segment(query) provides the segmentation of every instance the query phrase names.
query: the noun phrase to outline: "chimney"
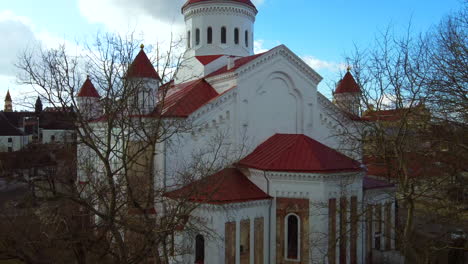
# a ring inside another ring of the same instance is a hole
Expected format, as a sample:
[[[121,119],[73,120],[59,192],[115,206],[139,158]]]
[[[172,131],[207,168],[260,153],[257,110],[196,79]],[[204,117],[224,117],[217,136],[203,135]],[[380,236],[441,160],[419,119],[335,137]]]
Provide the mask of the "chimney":
[[[228,57],[227,66],[227,70],[230,70],[235,67],[235,57],[231,56]]]

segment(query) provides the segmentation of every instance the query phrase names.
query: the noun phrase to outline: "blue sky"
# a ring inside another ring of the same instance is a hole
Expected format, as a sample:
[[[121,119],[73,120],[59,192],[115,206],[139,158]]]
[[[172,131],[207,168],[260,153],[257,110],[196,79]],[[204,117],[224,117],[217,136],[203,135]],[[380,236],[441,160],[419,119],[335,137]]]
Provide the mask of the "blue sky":
[[[392,25],[397,33],[404,33],[411,20],[413,33],[426,30],[438,23],[442,17],[461,8],[463,0],[301,0],[255,0],[259,11],[256,22],[255,37],[257,50],[268,49],[283,43],[300,56],[325,78],[319,89],[325,93],[329,91],[327,85],[337,80],[343,68],[344,55],[352,51],[355,44],[362,49],[372,44],[376,34]],[[31,90],[25,87],[18,87],[15,83],[15,69],[12,65],[16,58],[16,54],[33,43],[40,43],[48,48],[64,42],[70,45],[75,45],[77,41],[89,39],[97,33],[109,31],[123,33],[133,30],[140,33],[147,43],[167,41],[170,32],[183,32],[183,20],[179,10],[185,0],[16,0],[0,2],[0,34],[3,38],[0,44],[0,99],[5,95],[7,88],[11,89],[12,96],[18,98]],[[3,108],[3,100],[0,100],[0,107]]]

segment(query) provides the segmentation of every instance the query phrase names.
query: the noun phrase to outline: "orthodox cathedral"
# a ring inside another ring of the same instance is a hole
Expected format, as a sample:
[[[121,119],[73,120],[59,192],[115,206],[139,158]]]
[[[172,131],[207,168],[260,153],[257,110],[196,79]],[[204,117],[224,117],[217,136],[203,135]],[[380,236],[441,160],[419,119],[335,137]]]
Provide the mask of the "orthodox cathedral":
[[[395,248],[395,186],[369,175],[362,161],[359,143],[351,140],[344,140],[340,137],[345,131],[352,134],[360,115],[359,96],[361,91],[349,70],[338,84],[332,102],[316,89],[323,77],[283,44],[263,53],[254,54],[254,23],[258,11],[250,0],[188,0],[181,9],[185,19],[187,45],[183,61],[171,82],[160,87],[159,76],[142,48],[133,63],[127,76],[145,82],[144,94],[135,100],[140,113],[150,115],[159,104],[156,94],[163,88],[168,90],[161,116],[166,119],[186,120],[198,125],[195,131],[174,135],[172,139],[157,144],[156,149],[160,150],[152,162],[163,172],[163,180],[155,179],[156,184],[161,181],[172,190],[166,195],[172,199],[184,197],[200,205],[193,214],[204,220],[217,237],[206,237],[201,234],[187,234],[183,236],[191,247],[191,251],[181,259],[182,263],[232,264],[307,263],[351,264],[371,262],[372,251],[392,252]],[[175,180],[179,170],[194,160],[193,154],[201,152],[210,153],[206,148],[218,134],[223,134],[225,158],[217,161],[222,168],[209,176],[184,186]],[[80,109],[97,123],[101,122],[99,107],[99,94],[88,78],[77,96]],[[208,193],[189,194],[194,185]]]

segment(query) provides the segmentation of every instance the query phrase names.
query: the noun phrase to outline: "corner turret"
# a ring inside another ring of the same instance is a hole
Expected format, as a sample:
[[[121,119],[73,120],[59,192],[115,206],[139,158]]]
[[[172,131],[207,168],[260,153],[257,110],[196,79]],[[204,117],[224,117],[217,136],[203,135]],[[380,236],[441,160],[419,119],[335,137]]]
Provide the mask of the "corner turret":
[[[360,97],[362,93],[359,86],[352,75],[350,71],[350,67],[348,67],[347,72],[344,76],[338,83],[336,89],[333,94],[333,102],[341,109],[346,112],[356,116],[360,116],[361,112]]]
[[[88,75],[87,78],[77,95],[77,105],[81,114],[83,118],[87,120],[99,117],[101,113],[99,104],[100,96],[98,92],[89,77]]]

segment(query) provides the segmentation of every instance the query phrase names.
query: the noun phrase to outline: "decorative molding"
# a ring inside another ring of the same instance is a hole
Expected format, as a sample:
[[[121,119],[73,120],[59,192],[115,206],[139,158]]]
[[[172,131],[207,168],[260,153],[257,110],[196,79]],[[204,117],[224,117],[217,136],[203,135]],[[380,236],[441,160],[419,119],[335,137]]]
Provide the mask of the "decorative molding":
[[[244,17],[248,19],[252,22],[255,22],[256,11],[254,9],[246,7],[235,6],[223,5],[213,6],[213,2],[210,6],[204,3],[196,6],[190,7],[184,11],[185,21],[190,19],[195,16],[217,15],[221,14],[224,15],[229,14]]]

